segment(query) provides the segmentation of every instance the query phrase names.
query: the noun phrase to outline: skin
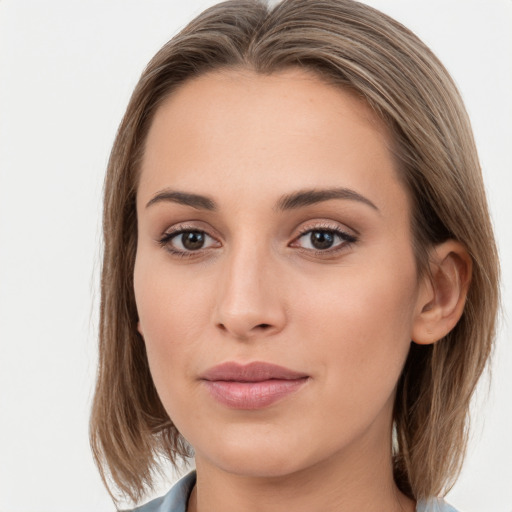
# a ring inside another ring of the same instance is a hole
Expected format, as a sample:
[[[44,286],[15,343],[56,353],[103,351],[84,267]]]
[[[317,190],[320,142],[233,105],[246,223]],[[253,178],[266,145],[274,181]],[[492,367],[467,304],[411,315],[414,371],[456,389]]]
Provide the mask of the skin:
[[[140,331],[145,341],[152,376],[163,405],[180,432],[195,449],[198,480],[189,503],[188,511],[413,511],[415,504],[398,491],[393,481],[391,461],[391,422],[395,387],[412,341],[431,343],[455,324],[462,309],[464,259],[455,243],[437,249],[438,294],[431,280],[419,279],[412,247],[409,197],[399,179],[390,151],[390,138],[384,126],[363,101],[298,69],[265,76],[234,70],[207,74],[186,83],[160,106],[149,131],[137,195],[139,237],[134,277]],[[199,377],[203,371],[225,361],[274,363],[309,375],[302,389],[261,410],[232,409],[212,399]],[[304,190],[342,187],[358,193],[374,205],[352,198],[336,198],[284,211],[274,207],[283,196]],[[170,190],[207,196],[217,204],[216,211],[182,204],[157,196]],[[168,238],[178,228],[205,232],[204,245],[183,258],[169,250],[185,250],[181,236]],[[349,234],[350,243],[334,235],[332,249],[313,250],[311,234],[338,229]]]

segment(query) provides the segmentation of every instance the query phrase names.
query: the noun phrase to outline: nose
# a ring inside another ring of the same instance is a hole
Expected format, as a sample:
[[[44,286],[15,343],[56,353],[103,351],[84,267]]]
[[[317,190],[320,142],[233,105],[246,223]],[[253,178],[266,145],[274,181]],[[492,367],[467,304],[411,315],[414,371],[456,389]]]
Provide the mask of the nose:
[[[217,328],[239,340],[246,340],[270,336],[279,332],[283,329],[286,323],[286,311],[283,288],[278,269],[266,250],[258,250],[253,247],[235,249],[225,260],[219,276],[218,291],[215,310],[215,324]]]

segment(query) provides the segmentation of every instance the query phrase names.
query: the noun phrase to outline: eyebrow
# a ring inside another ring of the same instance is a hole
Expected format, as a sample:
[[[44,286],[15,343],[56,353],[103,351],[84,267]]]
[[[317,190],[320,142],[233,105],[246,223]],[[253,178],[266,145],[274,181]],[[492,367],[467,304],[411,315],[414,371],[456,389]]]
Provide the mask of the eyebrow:
[[[300,190],[296,192],[282,196],[278,201],[274,207],[274,211],[283,211],[296,209],[334,199],[357,201],[366,205],[379,212],[378,208],[374,203],[364,196],[351,189],[345,188],[328,188],[326,189],[314,189]],[[146,205],[146,208],[160,202],[172,202],[192,207],[198,209],[213,211],[217,211],[218,207],[214,200],[208,196],[166,189],[156,194]]]
[[[338,199],[356,201],[364,204],[379,212],[378,208],[374,203],[364,196],[351,189],[345,188],[329,188],[327,189],[320,189],[302,190],[283,196],[276,205],[275,209],[281,211],[295,209],[334,199]]]
[[[201,209],[213,211],[217,210],[216,203],[210,198],[202,195],[170,190],[166,189],[156,194],[146,205],[147,208],[154,204],[161,202],[173,202],[192,207],[196,209]]]

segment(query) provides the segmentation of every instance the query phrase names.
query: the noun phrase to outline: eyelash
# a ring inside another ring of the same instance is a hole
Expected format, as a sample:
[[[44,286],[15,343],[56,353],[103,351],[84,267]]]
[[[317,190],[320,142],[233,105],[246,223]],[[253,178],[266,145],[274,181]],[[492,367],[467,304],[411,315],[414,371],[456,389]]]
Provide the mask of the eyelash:
[[[301,230],[294,240],[298,240],[309,233],[318,232],[329,233],[340,238],[342,242],[332,248],[323,250],[298,248],[302,252],[319,256],[333,255],[347,249],[358,241],[357,237],[342,230],[337,226],[326,224],[322,224],[311,227],[306,227]],[[208,249],[203,249],[184,251],[178,250],[172,247],[170,243],[173,239],[185,233],[195,232],[203,234],[210,238],[216,240],[205,231],[192,226],[183,225],[179,225],[170,232],[165,233],[158,241],[159,245],[174,256],[180,258],[187,258],[196,257],[202,252]]]
[[[170,242],[175,238],[182,234],[191,232],[200,233],[205,235],[213,239],[207,232],[196,227],[184,225],[179,225],[170,232],[165,233],[158,241],[159,245],[170,253],[174,256],[180,258],[186,258],[197,257],[198,254],[205,250],[199,249],[196,251],[183,251],[175,249],[171,246]]]
[[[329,233],[340,238],[341,242],[333,247],[323,250],[298,248],[303,252],[317,256],[331,256],[346,250],[358,241],[357,237],[342,230],[339,226],[327,224],[320,224],[312,227],[308,226],[300,230],[298,236],[294,239],[297,240],[310,233],[317,232]]]

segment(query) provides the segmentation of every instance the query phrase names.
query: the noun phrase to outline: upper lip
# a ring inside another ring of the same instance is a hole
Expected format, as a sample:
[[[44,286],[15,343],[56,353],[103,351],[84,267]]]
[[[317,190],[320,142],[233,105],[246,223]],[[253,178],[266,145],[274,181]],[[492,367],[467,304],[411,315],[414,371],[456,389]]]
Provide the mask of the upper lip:
[[[294,380],[308,377],[308,375],[288,368],[273,364],[264,362],[254,362],[247,364],[242,364],[235,362],[226,362],[213,367],[201,374],[200,379],[210,381],[226,381],[249,382],[260,382],[273,379],[286,380]]]

